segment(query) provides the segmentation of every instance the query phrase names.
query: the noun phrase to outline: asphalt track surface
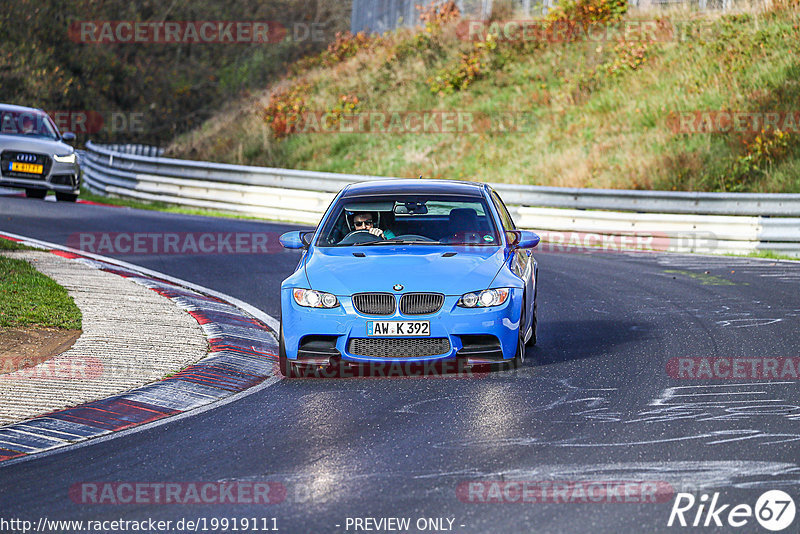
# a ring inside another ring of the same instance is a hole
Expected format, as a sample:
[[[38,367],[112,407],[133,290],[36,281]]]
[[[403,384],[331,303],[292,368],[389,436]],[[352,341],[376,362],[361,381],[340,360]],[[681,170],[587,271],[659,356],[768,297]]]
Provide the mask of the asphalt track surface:
[[[720,493],[719,503],[752,505],[765,490],[783,489],[800,505],[800,381],[675,379],[666,371],[669,359],[683,357],[797,357],[800,341],[800,263],[657,253],[537,253],[540,265],[539,342],[520,371],[456,378],[283,380],[227,405],[123,436],[0,467],[0,518],[102,520],[254,518],[275,518],[281,532],[357,532],[347,518],[411,518],[411,533],[418,518],[452,518],[452,532],[765,532],[752,517],[744,528],[667,528],[674,493],[658,502],[635,503],[577,502],[476,503],[456,490],[471,481],[650,481],[698,495]],[[63,244],[76,232],[283,232],[296,226],[0,197],[0,230]],[[294,269],[298,253],[278,251],[267,255],[109,255],[235,296],[278,318],[277,292],[281,280]],[[286,498],[278,504],[84,504],[69,498],[69,489],[78,483],[115,482],[275,481],[286,487]],[[799,516],[785,532],[798,532]]]

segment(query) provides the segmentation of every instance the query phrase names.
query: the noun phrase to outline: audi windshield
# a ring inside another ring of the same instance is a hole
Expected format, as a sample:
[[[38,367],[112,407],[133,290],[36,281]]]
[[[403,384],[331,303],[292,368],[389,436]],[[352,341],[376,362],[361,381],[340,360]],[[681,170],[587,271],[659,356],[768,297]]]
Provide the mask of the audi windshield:
[[[56,140],[60,137],[56,128],[51,119],[44,112],[19,111],[4,109],[0,108],[0,134],[5,135],[12,135],[34,137]]]

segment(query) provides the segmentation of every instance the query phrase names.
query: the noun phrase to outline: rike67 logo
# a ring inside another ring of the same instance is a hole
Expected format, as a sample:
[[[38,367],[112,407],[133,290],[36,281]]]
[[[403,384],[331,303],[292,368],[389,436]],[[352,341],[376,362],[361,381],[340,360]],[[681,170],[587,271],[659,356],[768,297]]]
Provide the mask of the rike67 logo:
[[[667,525],[671,526],[692,527],[721,527],[725,526],[739,528],[752,523],[753,517],[764,528],[770,531],[782,531],[793,523],[796,512],[795,504],[791,496],[781,490],[771,490],[762,494],[756,501],[754,506],[745,503],[733,504],[721,502],[719,492],[714,493],[710,498],[708,494],[702,494],[698,499],[692,493],[678,493],[672,508]]]

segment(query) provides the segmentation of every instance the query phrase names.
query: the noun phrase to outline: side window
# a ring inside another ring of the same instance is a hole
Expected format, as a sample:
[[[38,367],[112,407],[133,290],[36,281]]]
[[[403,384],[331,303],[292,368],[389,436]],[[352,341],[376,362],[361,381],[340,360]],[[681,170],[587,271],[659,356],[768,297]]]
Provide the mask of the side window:
[[[504,204],[496,192],[492,191],[492,199],[500,215],[504,229],[505,230],[515,230],[516,227],[513,221]]]

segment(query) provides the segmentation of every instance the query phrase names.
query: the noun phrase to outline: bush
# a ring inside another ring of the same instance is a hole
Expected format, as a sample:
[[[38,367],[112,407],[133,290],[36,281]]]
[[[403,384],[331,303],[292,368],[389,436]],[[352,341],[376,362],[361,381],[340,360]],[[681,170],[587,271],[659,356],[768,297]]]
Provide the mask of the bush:
[[[497,48],[497,42],[492,34],[487,34],[486,40],[474,43],[471,52],[461,54],[459,61],[454,65],[443,68],[435,75],[427,80],[431,92],[441,94],[448,94],[465,89],[484,72],[489,60],[489,53]]]
[[[789,154],[792,144],[797,142],[793,135],[779,130],[763,130],[751,140],[743,139],[744,154],[738,156],[730,166],[728,172],[720,179],[720,190],[738,192],[750,190],[753,183],[762,178],[773,169],[774,165],[785,158]]]
[[[625,14],[628,8],[627,0],[561,0],[548,14],[547,19],[551,21],[567,21],[582,24],[597,22],[610,22],[620,20]]]
[[[263,118],[270,126],[274,137],[279,139],[295,133],[307,108],[304,98],[309,92],[310,88],[307,84],[297,84],[289,89],[273,93],[267,105],[262,111]]]
[[[419,17],[421,22],[425,25],[426,30],[441,29],[441,27],[451,22],[459,19],[461,15],[458,7],[455,2],[451,0],[446,2],[440,3],[434,0],[429,5],[424,7],[419,5],[415,6],[420,13]]]

